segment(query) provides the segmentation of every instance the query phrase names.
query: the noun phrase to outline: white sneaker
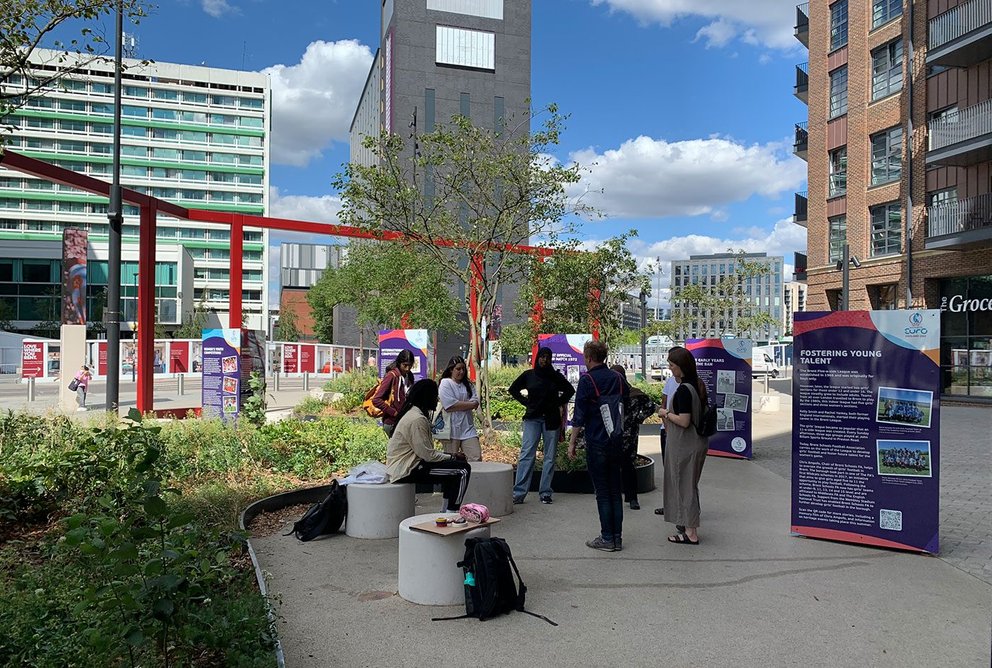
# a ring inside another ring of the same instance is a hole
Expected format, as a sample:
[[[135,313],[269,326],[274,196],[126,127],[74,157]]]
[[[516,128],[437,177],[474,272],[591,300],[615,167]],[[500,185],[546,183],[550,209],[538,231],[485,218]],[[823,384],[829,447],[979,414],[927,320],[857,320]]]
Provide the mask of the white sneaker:
[[[86,407],[78,407],[77,410],[77,412],[84,412],[88,410]]]

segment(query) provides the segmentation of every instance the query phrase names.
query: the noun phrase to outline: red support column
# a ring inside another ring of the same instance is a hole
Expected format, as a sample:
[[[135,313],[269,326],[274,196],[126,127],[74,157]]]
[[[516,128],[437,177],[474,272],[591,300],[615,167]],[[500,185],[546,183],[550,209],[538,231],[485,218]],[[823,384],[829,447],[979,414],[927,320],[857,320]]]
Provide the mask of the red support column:
[[[236,215],[232,221],[230,235],[231,242],[230,247],[229,280],[229,328],[238,329],[242,328],[242,301],[243,279],[243,215]]]
[[[599,288],[592,286],[589,291],[589,312],[591,333],[594,340],[600,339],[600,326],[599,311],[601,292]]]
[[[137,359],[137,410],[143,414],[153,410],[154,394],[154,345],[156,304],[155,293],[156,221],[157,209],[154,200],[140,209],[138,287],[138,316],[137,320],[138,332]]]

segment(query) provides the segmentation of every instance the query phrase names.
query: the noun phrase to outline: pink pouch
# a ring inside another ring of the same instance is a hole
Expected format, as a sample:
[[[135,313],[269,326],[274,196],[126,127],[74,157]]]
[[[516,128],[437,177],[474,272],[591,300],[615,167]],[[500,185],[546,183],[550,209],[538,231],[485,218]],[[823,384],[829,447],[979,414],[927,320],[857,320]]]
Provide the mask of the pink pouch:
[[[461,516],[470,522],[480,523],[489,520],[490,516],[488,508],[484,505],[475,503],[468,503],[462,505],[459,512]]]

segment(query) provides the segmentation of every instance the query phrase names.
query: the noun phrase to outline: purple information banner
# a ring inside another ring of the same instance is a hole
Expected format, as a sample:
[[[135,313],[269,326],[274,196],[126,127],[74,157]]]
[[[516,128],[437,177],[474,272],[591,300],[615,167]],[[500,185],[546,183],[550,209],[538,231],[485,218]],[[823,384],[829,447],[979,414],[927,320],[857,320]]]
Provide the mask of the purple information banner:
[[[397,355],[403,350],[408,350],[413,354],[414,365],[411,371],[416,381],[430,377],[433,349],[430,343],[430,337],[427,330],[417,329],[396,329],[379,331],[378,371],[380,379],[385,376],[387,366],[394,361]]]
[[[940,312],[936,310],[902,310],[895,311],[796,313],[794,329],[793,432],[791,530],[798,535],[930,553],[938,553],[939,499],[939,372]]]
[[[237,418],[240,409],[241,373],[241,351],[242,329],[209,329],[203,330],[202,349],[202,411],[205,416],[220,417],[224,420]]]
[[[584,359],[583,350],[585,343],[593,338],[591,334],[540,334],[538,338],[538,347],[548,347],[552,352],[552,366],[564,376],[576,390],[581,375],[587,371]],[[570,426],[574,400],[568,404],[566,424]]]
[[[692,354],[696,362],[699,377],[706,386],[709,403],[717,407],[717,433],[710,438],[708,454],[743,459],[752,459],[752,364],[752,340],[736,338],[708,339],[691,339],[686,342],[686,347]]]

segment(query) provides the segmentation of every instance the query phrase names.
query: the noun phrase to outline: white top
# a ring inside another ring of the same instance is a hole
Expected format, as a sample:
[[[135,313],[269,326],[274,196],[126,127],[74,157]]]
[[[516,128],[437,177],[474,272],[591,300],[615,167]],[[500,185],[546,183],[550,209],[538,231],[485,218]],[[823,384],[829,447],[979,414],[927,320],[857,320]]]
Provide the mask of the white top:
[[[470,399],[467,388],[462,383],[456,383],[450,378],[443,378],[439,386],[439,395],[440,401],[450,420],[451,426],[451,440],[462,440],[479,436],[474,421],[474,410],[448,412],[449,407],[460,401],[466,401]]]
[[[679,384],[674,375],[668,377],[665,382],[662,393],[666,398],[666,404],[665,408],[670,411],[672,407],[673,399],[674,395],[678,388]],[[665,429],[664,422],[663,420],[661,423],[661,430]]]

